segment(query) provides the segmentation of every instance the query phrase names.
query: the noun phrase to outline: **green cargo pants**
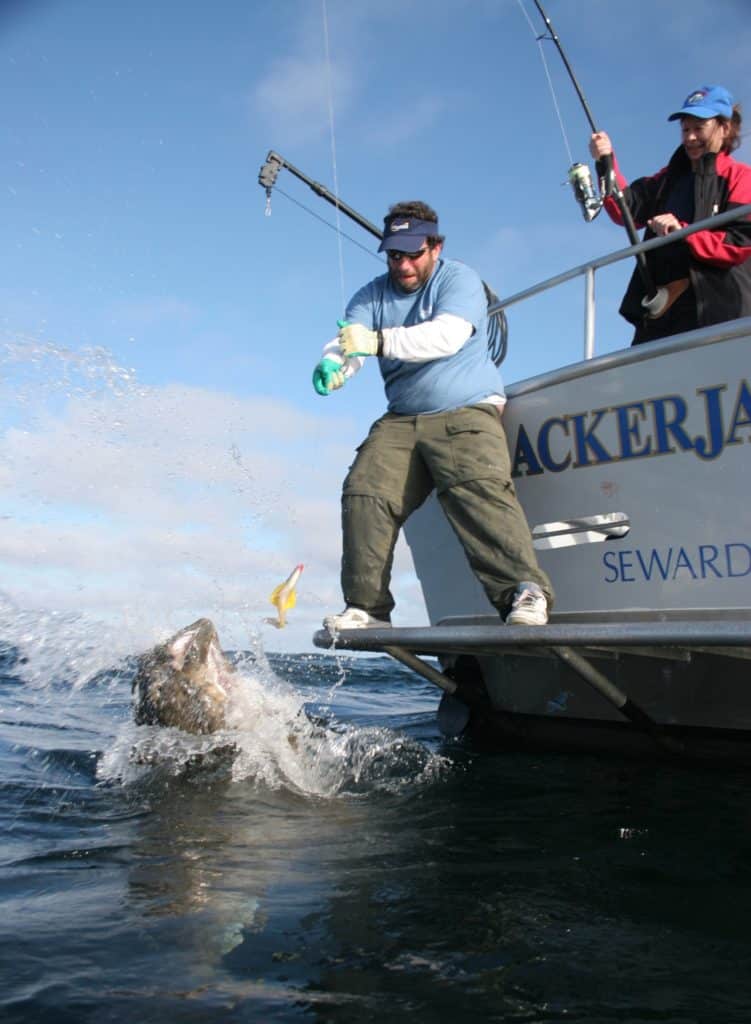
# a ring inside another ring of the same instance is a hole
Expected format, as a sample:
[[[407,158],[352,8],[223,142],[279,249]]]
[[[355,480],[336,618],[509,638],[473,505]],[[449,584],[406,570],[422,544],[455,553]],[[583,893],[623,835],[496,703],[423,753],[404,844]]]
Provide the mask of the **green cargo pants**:
[[[446,413],[405,416],[388,413],[374,423],[344,481],[342,500],[343,550],[341,580],[345,604],[364,609],[377,618],[388,619],[395,603],[389,588],[397,534],[411,513],[422,504],[435,487],[443,509],[491,603],[504,615],[519,581],[538,582],[552,607],[553,593],[549,579],[538,566],[527,521],[516,496],[511,477],[507,443],[497,408],[486,404],[460,408]]]

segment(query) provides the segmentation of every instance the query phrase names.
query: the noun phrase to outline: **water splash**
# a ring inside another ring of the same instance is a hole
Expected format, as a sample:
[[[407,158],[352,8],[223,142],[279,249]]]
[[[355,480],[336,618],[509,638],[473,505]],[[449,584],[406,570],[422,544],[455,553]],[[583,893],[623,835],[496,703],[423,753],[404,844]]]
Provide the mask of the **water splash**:
[[[128,641],[122,630],[93,621],[82,614],[72,612],[25,610],[20,608],[10,596],[0,590],[0,637],[8,650],[12,651],[18,672],[27,686],[43,690],[53,686],[66,686],[72,690],[79,690],[113,668],[116,663],[128,653]]]
[[[0,338],[0,379],[4,401],[21,406],[38,406],[41,400],[57,394],[67,397],[83,396],[90,397],[102,393],[118,396],[131,392],[137,385],[136,372],[132,369],[120,366],[110,351],[100,346],[86,346],[75,350],[48,340],[42,340],[22,333]]]
[[[33,724],[39,744],[48,751],[58,748],[88,750],[97,758],[96,778],[99,784],[126,787],[159,776],[188,779],[200,787],[216,779],[309,798],[363,798],[376,792],[401,793],[442,780],[451,763],[402,732],[384,726],[360,725],[339,721],[331,711],[331,696],[347,680],[347,667],[338,659],[326,659],[326,674],[312,685],[306,658],[293,659],[297,676],[289,683],[274,673],[261,646],[236,658],[226,728],[210,735],[197,736],[158,726],[136,726],[132,716],[130,691],[139,652],[127,631],[92,621],[81,614],[24,612],[0,592],[0,637],[14,678],[25,703],[23,728]],[[306,712],[311,700],[319,710],[314,716]]]
[[[308,483],[290,452],[289,438],[302,432],[292,416],[280,416],[285,428],[268,435],[269,411],[256,399],[245,399],[204,387],[179,384],[146,387],[105,348],[71,349],[45,338],[0,335],[0,564],[3,588],[24,606],[54,606],[117,620],[129,614],[143,623],[158,621],[169,607],[179,623],[218,608],[246,618],[248,611],[266,611],[267,596],[281,569],[299,559],[285,552],[310,549],[310,518],[321,510],[305,496]],[[263,593],[249,598],[248,577],[258,578]],[[294,617],[294,629],[304,629],[305,608]],[[235,631],[234,643],[245,643],[245,629]],[[302,495],[292,499],[292,479]]]
[[[397,792],[438,781],[449,768],[449,761],[407,736],[386,727],[365,727],[342,724],[333,717],[312,719],[306,712],[306,696],[277,678],[260,664],[238,673],[232,693],[227,728],[211,735],[193,736],[175,729],[127,724],[120,731],[113,746],[102,756],[98,769],[99,781],[129,784],[143,779],[145,774],[155,770],[206,781],[220,775],[236,783],[248,783],[271,790],[283,790],[303,796],[325,798],[365,796],[376,791]]]

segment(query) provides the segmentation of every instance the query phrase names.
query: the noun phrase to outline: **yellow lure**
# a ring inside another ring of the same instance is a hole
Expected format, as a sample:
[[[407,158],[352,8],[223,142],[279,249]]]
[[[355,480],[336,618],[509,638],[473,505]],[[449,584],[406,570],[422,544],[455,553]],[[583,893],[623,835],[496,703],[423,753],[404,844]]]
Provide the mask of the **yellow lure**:
[[[278,619],[269,618],[265,620],[277,628],[283,628],[286,624],[286,616],[288,611],[296,606],[296,592],[295,587],[304,568],[304,564],[298,564],[288,578],[282,583],[275,587],[270,596],[270,601],[277,609]]]

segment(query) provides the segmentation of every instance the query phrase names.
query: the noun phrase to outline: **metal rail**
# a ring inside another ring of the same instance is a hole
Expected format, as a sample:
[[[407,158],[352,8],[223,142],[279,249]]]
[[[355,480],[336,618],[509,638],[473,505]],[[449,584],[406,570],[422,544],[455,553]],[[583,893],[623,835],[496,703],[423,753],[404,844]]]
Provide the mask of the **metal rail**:
[[[704,620],[562,623],[552,623],[542,626],[508,626],[501,622],[491,625],[404,627],[343,630],[333,637],[324,629],[316,633],[312,641],[317,647],[362,651],[382,651],[390,647],[398,647],[416,654],[509,653],[515,648],[566,646],[631,649],[666,645],[690,649],[720,648],[751,649],[751,621],[738,615],[738,620],[708,621]]]
[[[628,258],[678,242],[699,230],[714,229],[751,215],[751,202],[710,218],[698,221],[666,236],[656,238],[612,252],[577,266],[500,300],[489,307],[489,313],[494,313],[579,277],[585,277],[584,359],[591,359],[594,355],[595,319],[595,290],[594,275],[597,270]]]

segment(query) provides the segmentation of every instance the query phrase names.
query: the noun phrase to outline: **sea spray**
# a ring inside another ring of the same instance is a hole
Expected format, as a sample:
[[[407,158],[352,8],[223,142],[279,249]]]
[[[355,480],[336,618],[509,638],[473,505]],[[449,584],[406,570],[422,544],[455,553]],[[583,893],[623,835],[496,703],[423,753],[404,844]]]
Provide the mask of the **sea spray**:
[[[244,646],[249,631],[261,626],[269,592],[282,568],[311,553],[310,581],[278,645],[303,647],[292,633],[300,630],[307,640],[332,597],[318,582],[337,556],[337,534],[317,529],[324,516],[335,517],[335,496],[310,465],[300,466],[290,456],[290,439],[303,434],[314,442],[321,425],[299,410],[253,396],[242,398],[222,391],[176,383],[144,385],[110,353],[100,348],[70,349],[43,338],[17,336],[0,339],[0,570],[4,588],[21,607],[91,613],[135,632],[160,623],[173,630],[200,616],[221,614],[226,643]]]
[[[226,728],[209,735],[195,736],[174,729],[125,723],[98,765],[98,778],[104,782],[130,784],[142,780],[150,772],[189,777],[197,784],[207,784],[219,776],[230,778],[234,783],[290,792],[305,797],[327,798],[362,796],[379,791],[397,792],[438,781],[448,768],[448,760],[394,729],[344,724],[318,710],[314,716],[309,716],[305,692],[279,679],[261,659],[255,666],[244,665],[231,689]]]

